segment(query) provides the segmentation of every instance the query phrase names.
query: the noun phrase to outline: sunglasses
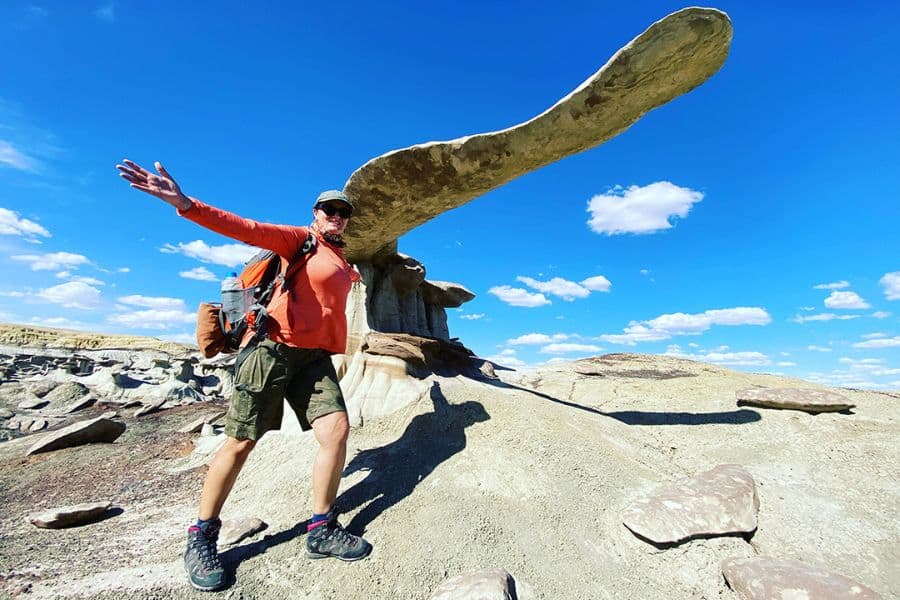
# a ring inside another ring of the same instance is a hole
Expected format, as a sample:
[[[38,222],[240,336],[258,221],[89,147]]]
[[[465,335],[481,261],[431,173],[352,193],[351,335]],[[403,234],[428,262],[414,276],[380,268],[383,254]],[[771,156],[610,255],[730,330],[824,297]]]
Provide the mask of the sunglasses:
[[[330,217],[336,214],[340,216],[343,219],[349,219],[352,214],[352,209],[348,207],[333,205],[335,204],[321,204],[316,206],[316,208],[323,211],[326,215]]]

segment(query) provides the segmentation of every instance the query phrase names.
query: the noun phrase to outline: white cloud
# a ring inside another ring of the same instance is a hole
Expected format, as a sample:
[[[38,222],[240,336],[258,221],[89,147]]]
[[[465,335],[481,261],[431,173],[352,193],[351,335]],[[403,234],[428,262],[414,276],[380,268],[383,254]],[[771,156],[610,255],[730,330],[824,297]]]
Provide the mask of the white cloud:
[[[640,272],[640,274],[645,276],[649,275],[650,271],[647,269],[641,269]]]
[[[834,290],[843,289],[849,287],[850,283],[847,281],[840,281],[836,282],[824,284],[820,284],[813,286],[813,289]]]
[[[666,340],[674,335],[695,334],[702,333],[715,325],[728,326],[751,325],[765,325],[771,323],[771,317],[764,308],[753,307],[738,307],[727,309],[715,309],[696,314],[678,313],[665,314],[645,322],[631,322],[623,334],[599,336],[604,341],[612,343],[633,345],[638,342]]]
[[[889,317],[893,314],[892,313],[885,311],[877,311],[871,314],[872,317],[878,319],[884,319]]]
[[[460,319],[469,320],[477,320],[481,319],[486,315],[483,313],[474,313],[472,314],[468,314],[460,315]]]
[[[516,351],[513,349],[506,349],[495,355],[484,357],[484,359],[503,366],[515,368],[518,367],[524,367],[528,364],[516,357]]]
[[[217,281],[218,278],[210,271],[204,267],[201,266],[187,271],[181,271],[179,274],[180,277],[194,280],[205,281]]]
[[[0,297],[9,297],[18,298],[25,297],[26,293],[19,291],[0,291]]]
[[[886,333],[880,332],[874,332],[876,333],[867,334],[860,336],[864,339],[871,339],[888,337]]]
[[[864,342],[859,342],[852,344],[852,347],[864,349],[877,349],[893,347],[900,347],[900,336],[896,336],[892,338],[884,338],[882,337],[868,340]]]
[[[728,366],[763,366],[772,364],[771,358],[762,353],[753,351],[747,352],[734,352],[730,353],[718,352],[711,352],[703,354],[690,354],[667,350],[665,354],[670,356],[714,364]]]
[[[149,309],[139,311],[129,312],[112,315],[108,318],[109,322],[131,328],[138,329],[164,329],[178,328],[185,324],[193,324],[196,320],[196,313],[172,309],[171,310]]]
[[[608,292],[611,287],[611,283],[605,276],[599,275],[585,279],[580,282],[581,286],[591,291]]]
[[[576,352],[589,353],[596,353],[603,349],[599,346],[588,344],[564,343],[554,343],[543,347],[539,352],[545,354],[560,354]]]
[[[5,166],[27,172],[37,172],[40,167],[40,163],[35,159],[17,148],[11,143],[5,140],[0,140],[0,166]]]
[[[817,309],[814,307],[801,307],[801,310],[806,311],[813,311]]]
[[[796,363],[788,361],[781,361],[777,363],[776,362],[776,366],[781,367],[796,367],[797,365]]]
[[[36,236],[40,236],[49,238],[51,235],[46,229],[37,223],[28,219],[23,219],[19,217],[18,213],[5,208],[0,208],[0,235],[14,235],[23,237],[30,241],[38,241]]]
[[[594,196],[588,203],[588,211],[591,215],[588,225],[596,233],[611,235],[630,233],[650,233],[671,228],[670,218],[674,217],[685,218],[693,205],[703,199],[704,193],[678,186],[666,181],[660,181],[641,187],[634,185],[625,189],[619,186],[607,193]]]
[[[41,290],[37,295],[45,300],[68,307],[88,310],[96,308],[99,304],[100,294],[99,290],[87,284],[80,282],[69,282]]]
[[[166,253],[178,253],[207,262],[232,267],[242,266],[261,249],[244,244],[227,244],[219,246],[210,246],[199,239],[186,244],[181,242],[176,245],[166,244],[159,251]]]
[[[584,298],[590,295],[590,290],[574,282],[557,277],[555,277],[548,281],[542,282],[529,277],[519,276],[515,279],[541,292],[557,296],[566,301],[572,301],[577,298]]]
[[[70,276],[70,281],[84,283],[88,285],[102,286],[106,283],[95,278],[90,277],[76,276]]]
[[[834,291],[824,302],[825,306],[834,309],[866,309],[871,306],[857,294],[851,291]]]
[[[546,344],[554,342],[562,341],[569,338],[570,336],[563,334],[555,334],[551,336],[539,333],[528,333],[506,341],[508,345],[533,345]]]
[[[77,267],[84,264],[90,264],[90,262],[86,257],[82,255],[64,252],[57,252],[57,253],[22,255],[17,255],[10,257],[14,260],[25,262],[30,264],[31,270],[35,271],[44,270],[56,270],[65,267],[70,268]]]
[[[884,288],[884,292],[888,300],[896,300],[900,299],[900,271],[893,272],[887,273],[879,280],[880,285]]]
[[[183,300],[177,298],[163,297],[150,297],[139,295],[129,295],[117,299],[124,304],[128,305],[160,310],[183,310],[185,305]]]
[[[130,268],[126,267],[122,267],[118,269],[117,268],[117,272],[122,273],[128,273],[130,272]]]
[[[824,347],[815,345],[809,345],[808,347],[807,345],[807,350],[819,352],[832,352],[832,349],[828,347]]]
[[[821,313],[816,315],[807,316],[798,315],[792,320],[797,323],[802,323],[814,321],[847,320],[852,320],[860,317],[860,315],[839,315],[832,313]]]
[[[528,307],[532,308],[552,304],[543,294],[537,293],[531,293],[524,289],[505,286],[496,286],[489,289],[488,293],[494,295],[502,301],[513,306]]]
[[[34,325],[53,328],[57,328],[72,329],[84,331],[97,331],[98,327],[96,324],[90,324],[75,320],[70,319],[63,317],[56,317],[44,318],[34,317],[29,321]]]
[[[98,8],[93,11],[94,16],[100,19],[111,23],[115,21],[115,4],[111,2]]]

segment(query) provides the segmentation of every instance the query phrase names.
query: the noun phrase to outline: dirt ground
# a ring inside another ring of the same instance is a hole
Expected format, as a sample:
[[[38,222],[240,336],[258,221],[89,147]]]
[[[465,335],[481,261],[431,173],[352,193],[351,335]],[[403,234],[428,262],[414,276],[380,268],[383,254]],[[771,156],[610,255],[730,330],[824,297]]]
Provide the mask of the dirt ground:
[[[269,528],[222,554],[236,578],[228,589],[214,594],[196,592],[187,585],[181,562],[186,528],[195,515],[205,456],[190,453],[196,436],[175,432],[204,408],[184,407],[127,421],[128,429],[117,442],[24,457],[28,438],[0,443],[0,590],[27,598],[194,598],[425,599],[444,578],[477,568],[503,566],[539,599],[737,598],[723,580],[718,564],[727,557],[764,555],[796,559],[836,571],[872,587],[885,598],[900,596],[900,511],[898,398],[897,394],[839,390],[858,405],[851,413],[810,415],[803,412],[736,407],[734,391],[748,386],[809,385],[795,380],[742,373],[677,359],[628,355],[608,362],[588,376],[564,364],[532,372],[499,371],[500,382],[435,377],[428,398],[351,432],[349,460],[338,501],[343,523],[375,544],[372,556],[357,563],[306,560],[304,522],[310,512],[310,464],[316,445],[310,435],[293,428],[266,435],[251,456],[224,510],[223,518],[259,517]],[[639,540],[623,526],[618,514],[633,500],[662,485],[722,463],[742,464],[754,476],[760,501],[759,526],[752,538],[726,537],[693,540],[665,550]],[[39,509],[95,500],[113,500],[121,512],[92,525],[62,530],[41,530],[25,522],[24,516]]]

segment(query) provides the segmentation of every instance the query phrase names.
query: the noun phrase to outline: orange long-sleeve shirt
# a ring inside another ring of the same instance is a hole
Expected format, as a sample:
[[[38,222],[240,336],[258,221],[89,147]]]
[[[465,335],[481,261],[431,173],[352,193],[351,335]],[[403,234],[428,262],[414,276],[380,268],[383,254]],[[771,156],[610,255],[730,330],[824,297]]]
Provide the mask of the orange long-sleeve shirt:
[[[315,251],[308,259],[305,267],[293,275],[293,293],[277,288],[267,309],[269,314],[268,335],[274,341],[301,348],[320,348],[335,353],[345,353],[347,337],[346,302],[352,283],[360,278],[358,272],[348,264],[341,249],[330,244],[316,231],[312,230],[318,239]],[[282,258],[282,270],[294,258],[305,241],[310,228],[257,222],[211,206],[192,198],[193,205],[179,214],[203,227],[240,241],[275,252]]]

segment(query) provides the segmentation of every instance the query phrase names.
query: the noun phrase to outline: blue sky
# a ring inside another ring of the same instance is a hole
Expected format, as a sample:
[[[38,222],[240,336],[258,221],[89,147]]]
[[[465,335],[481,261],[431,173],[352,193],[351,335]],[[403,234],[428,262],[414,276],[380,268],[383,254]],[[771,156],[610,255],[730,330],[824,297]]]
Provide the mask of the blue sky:
[[[191,339],[195,306],[218,295],[218,282],[247,251],[174,215],[172,208],[131,190],[117,177],[113,166],[125,156],[146,164],[160,159],[190,195],[258,220],[307,224],[312,197],[324,189],[339,187],[364,161],[396,148],[508,127],[540,113],[599,69],[613,53],[656,20],[685,5],[668,2],[597,3],[453,3],[425,8],[422,3],[343,3],[303,8],[290,3],[247,3],[11,2],[0,4],[0,52],[5,57],[0,82],[0,321]],[[752,371],[776,372],[834,385],[900,389],[900,150],[898,40],[889,26],[900,14],[893,2],[865,10],[834,2],[720,2],[736,29],[732,49],[723,69],[703,86],[649,114],[622,135],[592,150],[528,174],[401,237],[400,250],[424,262],[430,279],[460,282],[478,297],[448,314],[451,333],[481,355],[515,367],[618,351],[673,354]]]

